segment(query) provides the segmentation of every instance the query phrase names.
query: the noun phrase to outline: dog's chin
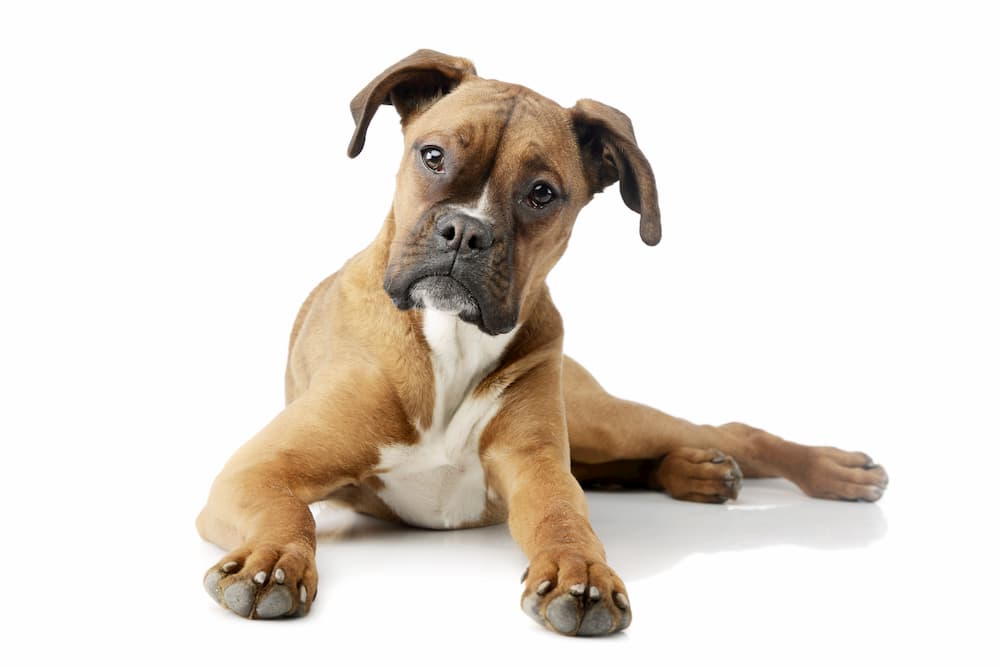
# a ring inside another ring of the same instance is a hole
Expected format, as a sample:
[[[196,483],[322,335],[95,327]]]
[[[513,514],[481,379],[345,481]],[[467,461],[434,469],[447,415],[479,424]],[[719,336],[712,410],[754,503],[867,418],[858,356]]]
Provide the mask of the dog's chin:
[[[409,292],[410,300],[415,307],[436,310],[454,314],[464,321],[475,324],[481,325],[481,312],[480,307],[467,288],[450,276],[429,276],[418,280],[411,285]]]
[[[479,328],[482,332],[491,336],[508,333],[516,327],[518,314],[516,309],[513,313],[506,313],[492,307],[491,303],[482,304],[474,291],[452,276],[431,275],[416,279],[407,287],[403,287],[397,282],[387,279],[384,287],[395,306],[401,310],[408,310],[412,308],[433,310],[451,314],[463,321]]]

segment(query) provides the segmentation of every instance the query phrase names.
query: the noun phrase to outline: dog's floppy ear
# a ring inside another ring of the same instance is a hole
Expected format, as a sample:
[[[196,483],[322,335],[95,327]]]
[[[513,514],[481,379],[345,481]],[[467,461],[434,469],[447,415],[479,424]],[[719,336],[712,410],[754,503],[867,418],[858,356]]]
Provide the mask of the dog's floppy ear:
[[[660,215],[655,180],[650,164],[637,145],[630,119],[623,113],[607,105],[587,99],[578,101],[570,112],[580,148],[585,172],[593,195],[619,180],[622,198],[628,207],[640,214],[640,236],[647,245],[656,245],[661,237]]]
[[[360,153],[364,145],[367,129],[379,106],[393,104],[404,120],[415,111],[449,92],[465,79],[477,75],[473,64],[467,59],[450,56],[430,50],[422,49],[386,69],[353,98],[350,107],[356,126],[348,150],[348,156],[354,158]]]

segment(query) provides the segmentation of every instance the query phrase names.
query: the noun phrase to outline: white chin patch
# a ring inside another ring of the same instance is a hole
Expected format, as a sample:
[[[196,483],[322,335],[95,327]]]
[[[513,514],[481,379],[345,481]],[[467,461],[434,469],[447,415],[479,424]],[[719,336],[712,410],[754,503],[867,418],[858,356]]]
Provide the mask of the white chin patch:
[[[471,315],[476,314],[479,310],[478,306],[467,290],[453,278],[442,276],[431,276],[417,281],[411,288],[410,292],[412,301],[417,306],[449,313]]]

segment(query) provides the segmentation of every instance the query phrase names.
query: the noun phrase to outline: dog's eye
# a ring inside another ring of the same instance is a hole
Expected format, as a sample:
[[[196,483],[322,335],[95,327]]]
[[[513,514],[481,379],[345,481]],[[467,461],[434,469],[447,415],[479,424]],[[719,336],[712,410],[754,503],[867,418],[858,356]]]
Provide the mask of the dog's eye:
[[[427,146],[421,149],[421,156],[425,166],[434,173],[444,173],[444,153],[439,147],[433,146]]]
[[[541,209],[554,200],[556,195],[551,186],[543,182],[540,182],[534,185],[528,196],[528,203],[532,208]]]

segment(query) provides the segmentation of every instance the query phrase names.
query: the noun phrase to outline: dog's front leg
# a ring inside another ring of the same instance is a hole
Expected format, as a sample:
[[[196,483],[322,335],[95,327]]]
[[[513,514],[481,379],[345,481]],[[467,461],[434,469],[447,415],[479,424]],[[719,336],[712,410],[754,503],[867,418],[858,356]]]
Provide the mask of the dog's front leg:
[[[481,447],[488,478],[507,505],[509,530],[529,559],[521,608],[545,627],[566,635],[605,635],[624,629],[631,622],[631,611],[623,582],[607,564],[603,546],[590,525],[584,493],[570,470],[569,450],[557,363],[550,367],[537,367],[506,390],[503,407],[484,432]]]
[[[392,424],[406,423],[391,413],[393,404],[379,388],[357,389],[361,379],[345,373],[352,380],[331,388],[315,387],[288,405],[283,412],[234,454],[213,483],[209,498],[196,523],[200,533],[205,539],[232,550],[206,573],[204,587],[219,604],[240,615],[256,619],[306,614],[317,592],[315,523],[308,504],[325,498],[340,487],[360,481],[377,459],[377,444],[381,441],[406,442],[407,434],[386,432]]]

